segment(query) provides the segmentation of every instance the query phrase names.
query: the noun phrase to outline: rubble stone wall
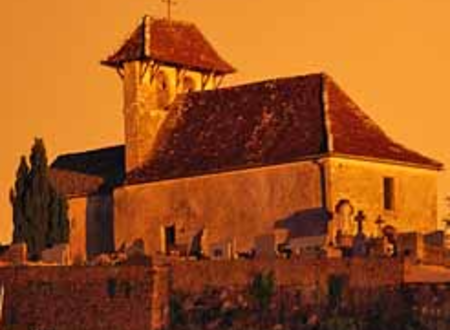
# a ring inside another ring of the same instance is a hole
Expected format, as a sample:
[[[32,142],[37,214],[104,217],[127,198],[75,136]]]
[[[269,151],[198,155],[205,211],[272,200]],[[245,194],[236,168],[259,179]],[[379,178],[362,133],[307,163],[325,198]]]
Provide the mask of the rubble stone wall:
[[[167,313],[161,308],[167,306],[168,293],[167,280],[167,274],[161,269],[139,266],[104,267],[8,267],[0,268],[0,285],[4,285],[5,291],[3,318],[0,328],[29,329],[42,329],[67,330],[71,329],[96,330],[138,330],[162,328],[166,321]]]
[[[7,250],[0,254],[0,262],[4,262],[9,263],[15,265],[23,264],[26,263],[28,257],[27,254],[27,248],[26,244],[13,244],[8,247],[5,249]]]
[[[298,330],[302,319],[308,319],[313,314],[325,316],[335,302],[339,301],[340,308],[353,312],[361,318],[368,315],[377,306],[386,299],[396,298],[403,281],[403,261],[396,259],[336,259],[292,260],[262,260],[210,261],[174,263],[171,276],[172,290],[171,298],[177,308],[176,318],[171,320],[173,325],[179,325],[173,329],[219,329],[218,325],[232,323],[235,329],[255,328],[270,329],[276,325],[288,327],[295,325]],[[259,311],[257,293],[255,295],[252,283],[258,273],[267,274],[272,272],[274,276],[274,286],[269,305],[263,319]],[[391,305],[399,311],[397,299]]]
[[[325,291],[330,275],[347,275],[349,280],[349,287],[354,289],[363,288],[374,288],[384,286],[391,286],[399,284],[403,281],[403,262],[398,259],[383,258],[377,259],[282,259],[268,260],[194,261],[176,262],[172,263],[172,289],[188,293],[200,292],[207,287],[247,287],[257,273],[262,273],[274,272],[276,286],[294,286],[307,288],[318,286]]]

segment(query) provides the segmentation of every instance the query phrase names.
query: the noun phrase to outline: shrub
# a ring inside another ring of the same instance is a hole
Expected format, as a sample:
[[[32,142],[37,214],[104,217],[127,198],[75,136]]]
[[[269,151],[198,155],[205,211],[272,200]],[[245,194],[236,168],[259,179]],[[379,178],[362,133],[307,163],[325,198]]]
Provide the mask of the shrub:
[[[265,273],[260,273],[256,274],[252,281],[249,289],[249,293],[252,299],[256,305],[259,311],[263,312],[268,310],[273,295],[275,291],[275,283],[274,276],[273,272]]]

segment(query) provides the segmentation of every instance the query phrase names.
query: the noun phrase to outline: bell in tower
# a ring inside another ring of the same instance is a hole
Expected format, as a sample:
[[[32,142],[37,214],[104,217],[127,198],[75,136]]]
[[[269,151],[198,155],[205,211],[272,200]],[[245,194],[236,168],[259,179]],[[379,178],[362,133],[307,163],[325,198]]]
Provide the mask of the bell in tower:
[[[188,23],[166,19],[155,19],[146,15],[137,28],[119,49],[119,50],[102,62],[102,64],[116,69],[123,81],[126,157],[126,170],[128,174],[151,160],[152,153],[155,149],[158,134],[176,97],[181,94],[218,88],[226,75],[235,72],[234,68],[221,58],[195,25]]]

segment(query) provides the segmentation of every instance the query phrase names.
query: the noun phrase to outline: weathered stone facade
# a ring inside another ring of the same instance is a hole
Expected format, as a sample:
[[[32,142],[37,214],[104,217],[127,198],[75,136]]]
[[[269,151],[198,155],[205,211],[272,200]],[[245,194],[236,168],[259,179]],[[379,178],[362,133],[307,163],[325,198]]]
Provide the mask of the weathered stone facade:
[[[95,255],[102,253],[114,251],[113,220],[113,201],[112,196],[107,194],[103,195],[96,195],[85,197],[78,197],[69,199],[70,239],[70,252],[74,263],[82,262]]]
[[[144,239],[148,253],[164,252],[163,244],[165,227],[175,226],[176,243],[190,248],[196,234],[203,230],[206,234],[204,240],[207,255],[213,255],[212,247],[229,242],[233,245],[234,252],[244,252],[255,248],[259,239],[276,235],[278,231],[284,229],[288,232],[288,239],[293,239],[298,226],[311,226],[311,222],[305,223],[303,218],[312,219],[317,212],[328,210],[337,221],[336,207],[343,200],[348,200],[355,212],[348,220],[355,235],[357,226],[353,218],[357,210],[362,210],[367,216],[363,231],[369,236],[380,235],[376,220],[381,216],[385,221],[384,225],[391,225],[400,232],[415,231],[425,233],[437,230],[436,171],[371,161],[332,157],[317,161],[307,161],[283,165],[175,180],[123,187],[116,190],[114,196],[114,229],[116,246],[139,239]],[[385,210],[383,203],[383,180],[387,176],[395,181],[395,204],[393,210]],[[328,235],[326,230],[310,233],[306,236]],[[317,227],[324,228],[322,221],[328,220],[323,217],[317,220]]]
[[[399,294],[411,313],[408,317],[419,317],[443,323],[444,327],[429,327],[429,329],[445,329],[450,313],[448,285],[444,284],[450,273],[446,270],[444,279],[432,282],[417,274],[417,267],[402,259],[393,258],[369,259],[346,259],[237,260],[233,261],[184,261],[165,266],[67,267],[0,267],[0,286],[5,289],[3,312],[0,327],[4,329],[52,329],[59,330],[82,329],[90,330],[115,329],[127,330],[142,329],[204,329],[207,322],[211,329],[221,329],[215,321],[222,319],[238,323],[244,319],[257,320],[262,316],[254,306],[254,300],[249,292],[250,285],[258,274],[273,274],[274,289],[270,297],[270,308],[266,315],[272,326],[279,324],[286,326],[292,321],[298,327],[290,327],[296,329],[305,329],[301,325],[302,315],[315,314],[325,317],[324,311],[330,313],[331,302],[337,299],[342,311],[351,311],[354,316],[379,321],[379,311],[385,315],[402,313],[404,305],[398,303]],[[332,290],[338,283],[341,290]]]
[[[123,330],[146,329],[158,329],[165,328],[168,323],[168,299],[169,291],[167,270],[161,268],[138,266],[122,266],[120,267],[0,267],[0,283],[5,289],[5,296],[2,322],[0,327],[23,329],[84,329],[88,330],[113,329]]]
[[[333,211],[341,200],[348,200],[356,211],[361,210],[366,214],[367,218],[364,224],[365,233],[372,236],[379,235],[379,226],[375,223],[380,216],[384,221],[383,225],[392,225],[400,232],[416,232],[425,233],[437,230],[437,171],[399,164],[385,163],[377,161],[352,159],[341,157],[331,157],[326,162],[327,174],[328,208]],[[392,209],[386,209],[384,203],[383,178],[392,178],[394,186]],[[356,233],[356,224],[353,225],[354,233]]]
[[[244,252],[254,248],[257,240],[274,234],[277,229],[286,229],[291,225],[289,218],[300,212],[313,213],[322,209],[321,178],[319,166],[310,160],[305,162],[182,179],[128,186],[117,189],[114,194],[114,229],[116,246],[138,239],[143,239],[148,253],[162,252],[163,244],[162,230],[166,227],[175,225],[176,243],[189,247],[197,233],[203,230],[205,234],[204,243],[205,252],[211,256],[211,246],[230,242],[236,252]]]
[[[189,92],[207,90],[217,86],[216,76],[234,71],[235,70],[219,57],[197,29],[192,25],[178,22],[172,23],[165,20],[157,20],[145,15],[141,24],[127,42],[113,55],[108,58],[103,64],[117,68],[123,79],[126,155],[126,170],[130,172],[144,165],[152,156],[157,139],[159,134],[163,134],[160,129],[167,115],[167,108],[174,100],[177,95]]]
[[[171,265],[173,281],[172,290],[192,294],[201,292],[209,288],[245,288],[257,273],[273,273],[277,285],[310,291],[317,290],[325,297],[327,293],[328,280],[331,275],[344,275],[348,277],[348,286],[353,289],[367,289],[398,285],[404,281],[404,263],[399,259],[354,259],[350,260],[338,259],[300,259],[255,260],[215,261],[186,261],[176,262]]]
[[[156,143],[159,134],[165,134],[160,129],[167,116],[167,106],[174,101],[176,95],[190,91],[213,89],[214,82],[211,78],[206,83],[202,82],[202,73],[185,69],[181,70],[170,66],[152,66],[148,63],[135,61],[125,63],[123,74],[125,137],[126,147],[126,170],[130,172],[142,166],[151,159]]]

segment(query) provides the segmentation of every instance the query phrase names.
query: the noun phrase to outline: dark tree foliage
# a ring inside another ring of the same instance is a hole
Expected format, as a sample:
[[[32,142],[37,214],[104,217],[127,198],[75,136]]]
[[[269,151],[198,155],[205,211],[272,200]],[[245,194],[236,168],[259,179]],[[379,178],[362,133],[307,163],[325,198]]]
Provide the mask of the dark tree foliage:
[[[266,312],[268,309],[273,296],[275,292],[275,283],[274,274],[271,272],[267,273],[260,273],[256,274],[252,281],[250,285],[249,291],[250,295],[253,299],[256,304],[258,309],[262,312]]]
[[[338,310],[342,302],[345,289],[348,285],[348,280],[349,282],[348,276],[336,275],[331,275],[328,280],[328,294],[329,306],[331,310]]]
[[[29,159],[30,167],[27,163],[25,157],[22,157],[17,172],[14,187],[11,191],[10,198],[13,209],[13,221],[14,225],[13,240],[14,243],[23,242],[27,244],[30,258],[38,258],[43,250],[56,244],[68,242],[69,236],[69,223],[67,213],[68,209],[66,200],[53,187],[50,181],[48,164],[45,146],[42,139],[35,139]]]
[[[13,209],[13,222],[14,226],[13,235],[13,243],[23,242],[23,238],[27,236],[27,232],[29,228],[24,212],[25,209],[24,204],[26,187],[29,173],[29,168],[25,157],[22,155],[18,169],[16,173],[16,179],[14,187],[10,192],[10,201],[12,205]]]

